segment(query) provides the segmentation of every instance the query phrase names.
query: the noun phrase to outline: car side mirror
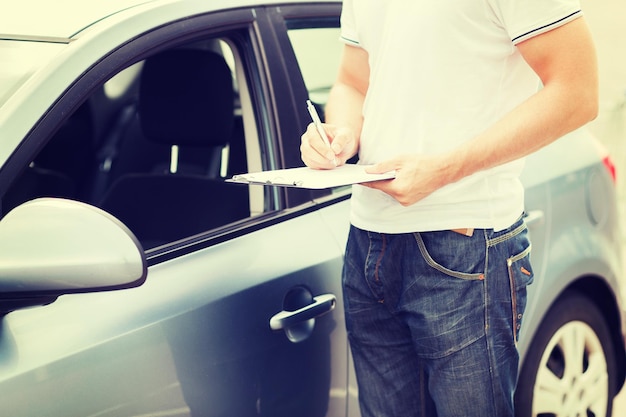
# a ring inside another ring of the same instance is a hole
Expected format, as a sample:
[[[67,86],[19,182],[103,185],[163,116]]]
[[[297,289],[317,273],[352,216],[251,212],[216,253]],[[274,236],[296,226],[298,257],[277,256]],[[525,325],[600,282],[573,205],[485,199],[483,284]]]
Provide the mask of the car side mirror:
[[[0,221],[0,314],[28,306],[48,304],[63,294],[111,290],[135,287],[143,283],[147,275],[147,261],[142,247],[130,230],[117,219],[101,209],[76,201],[53,198],[41,198],[24,203],[11,211]]]

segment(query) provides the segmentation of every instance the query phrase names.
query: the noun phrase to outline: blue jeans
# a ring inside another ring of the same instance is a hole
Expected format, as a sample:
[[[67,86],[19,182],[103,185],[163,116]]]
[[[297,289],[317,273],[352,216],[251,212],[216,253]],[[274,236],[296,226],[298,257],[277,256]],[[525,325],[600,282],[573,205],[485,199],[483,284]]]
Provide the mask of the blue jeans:
[[[351,228],[347,247],[343,278],[346,323],[358,381],[362,417],[408,417],[412,416],[465,417],[513,417],[513,394],[516,384],[519,358],[516,343],[526,303],[526,286],[531,283],[533,275],[529,260],[530,246],[525,225],[520,218],[512,227],[502,231],[478,230],[470,237],[451,231],[397,234],[381,234]]]

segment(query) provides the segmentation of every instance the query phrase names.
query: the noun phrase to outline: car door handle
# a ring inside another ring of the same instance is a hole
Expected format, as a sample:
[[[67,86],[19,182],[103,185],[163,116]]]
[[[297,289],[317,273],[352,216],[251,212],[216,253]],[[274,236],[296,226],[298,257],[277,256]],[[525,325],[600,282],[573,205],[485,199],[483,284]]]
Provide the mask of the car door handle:
[[[530,210],[529,212],[525,213],[524,217],[524,221],[529,227],[535,224],[538,224],[542,222],[544,218],[544,212],[541,210]]]
[[[334,309],[336,304],[336,296],[332,294],[325,294],[314,297],[313,302],[312,303],[294,311],[282,311],[270,318],[270,328],[273,330],[281,330],[302,322],[316,318],[328,313]]]

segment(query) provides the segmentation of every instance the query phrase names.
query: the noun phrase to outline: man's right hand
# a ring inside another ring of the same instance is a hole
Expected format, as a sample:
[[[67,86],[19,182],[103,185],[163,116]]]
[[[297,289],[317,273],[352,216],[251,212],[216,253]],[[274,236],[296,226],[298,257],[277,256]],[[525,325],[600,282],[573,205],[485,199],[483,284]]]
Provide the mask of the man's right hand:
[[[355,135],[350,128],[339,128],[331,124],[324,124],[323,126],[331,146],[326,145],[317,131],[314,124],[310,123],[305,133],[301,137],[301,158],[306,165],[314,169],[330,169],[343,164],[356,153],[356,140]]]

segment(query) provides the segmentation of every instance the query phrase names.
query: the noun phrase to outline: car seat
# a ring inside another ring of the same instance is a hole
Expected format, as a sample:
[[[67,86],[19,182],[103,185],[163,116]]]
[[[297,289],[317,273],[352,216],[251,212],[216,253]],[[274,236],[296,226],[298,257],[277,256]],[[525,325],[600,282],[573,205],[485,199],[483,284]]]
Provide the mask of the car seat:
[[[180,49],[167,51],[147,59],[144,66],[139,90],[138,115],[140,134],[122,143],[117,162],[118,176],[98,205],[116,216],[132,230],[146,248],[172,241],[247,217],[249,213],[248,187],[226,183],[219,177],[221,150],[232,137],[234,122],[234,92],[231,72],[223,57],[214,52],[195,49]]]

